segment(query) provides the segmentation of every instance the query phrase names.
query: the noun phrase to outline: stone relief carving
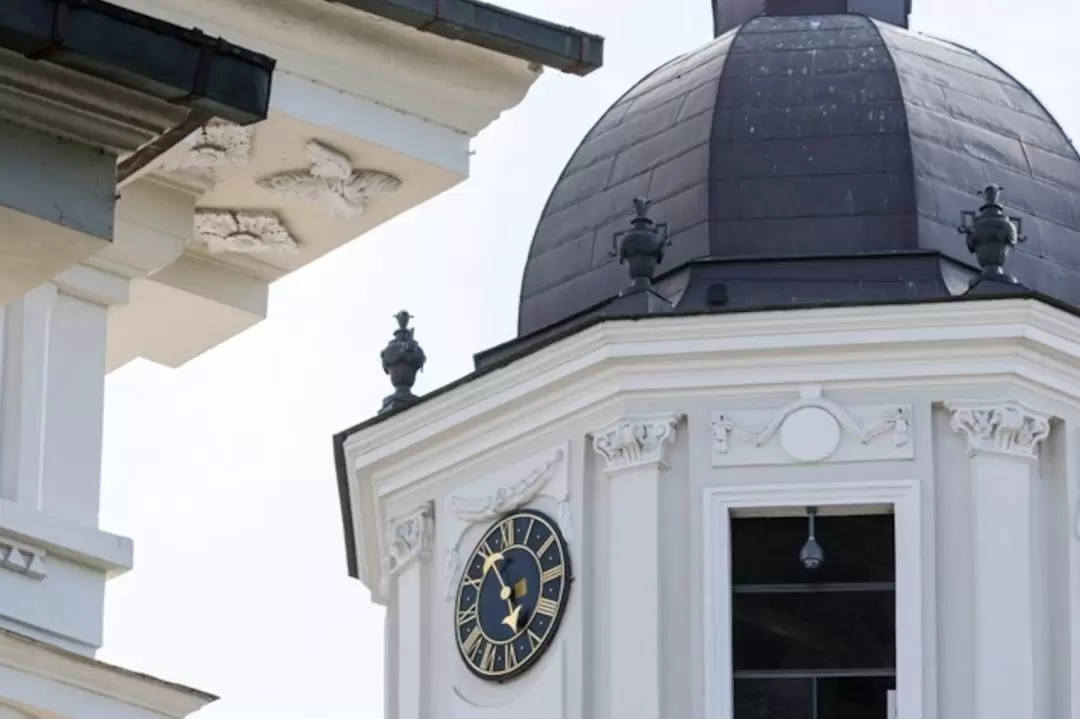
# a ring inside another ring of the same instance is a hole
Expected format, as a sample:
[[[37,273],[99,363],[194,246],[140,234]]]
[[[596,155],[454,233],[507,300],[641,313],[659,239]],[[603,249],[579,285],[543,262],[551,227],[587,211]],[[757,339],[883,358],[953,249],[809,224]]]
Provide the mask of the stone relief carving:
[[[969,453],[988,452],[1027,458],[1037,458],[1038,445],[1049,436],[1051,416],[1014,401],[990,401],[986,402],[948,401],[944,406],[953,413],[949,424],[953,430],[964,435],[967,440]]]
[[[243,127],[220,119],[213,119],[186,139],[187,151],[167,160],[163,165],[165,171],[188,171],[203,177],[212,177],[215,169],[226,165],[245,164],[250,161],[251,150],[254,126]]]
[[[338,219],[347,220],[364,211],[369,201],[375,197],[397,190],[402,183],[398,178],[386,173],[369,169],[355,169],[349,157],[343,153],[313,139],[306,145],[306,151],[311,164],[308,170],[280,172],[258,180],[258,185],[272,192],[297,199],[327,205]]]
[[[46,551],[13,542],[5,538],[0,538],[0,567],[34,579],[44,579],[47,575],[45,559]]]
[[[447,507],[453,516],[467,524],[489,521],[524,506],[536,498],[555,475],[564,462],[565,452],[560,448],[549,459],[523,477],[485,496],[475,497],[452,496],[447,499]],[[459,534],[457,538],[446,551],[444,557],[444,596],[447,601],[453,600],[460,571],[460,542],[463,535]],[[569,542],[566,532],[568,525],[564,525],[560,506],[560,528]]]
[[[381,592],[385,595],[389,593],[389,582],[392,577],[408,568],[415,560],[431,558],[434,533],[434,504],[429,502],[408,513],[390,520],[387,532],[387,546],[383,564]]]
[[[602,431],[594,434],[593,447],[605,460],[605,471],[611,472],[657,462],[664,467],[667,463],[667,453],[675,438],[677,425],[683,416],[677,414],[665,414],[624,418]]]
[[[738,413],[742,419],[738,421],[732,412],[713,412],[710,419],[714,465],[746,463],[768,463],[793,460],[799,462],[822,461],[834,456],[843,445],[845,436],[852,437],[861,448],[849,448],[837,461],[879,458],[900,458],[910,456],[912,411],[910,406],[899,405],[851,408],[859,410],[863,418],[823,396],[820,386],[803,387],[800,398],[775,412],[752,410]],[[785,453],[787,460],[768,456],[738,460],[732,458],[734,441],[752,448],[765,448],[775,437]],[[868,448],[876,439],[891,434],[892,451],[880,451],[872,455]]]
[[[195,215],[195,234],[207,247],[211,253],[233,252],[246,254],[255,253],[280,253],[295,254],[299,252],[298,244],[277,215],[271,212],[265,212],[198,209]]]

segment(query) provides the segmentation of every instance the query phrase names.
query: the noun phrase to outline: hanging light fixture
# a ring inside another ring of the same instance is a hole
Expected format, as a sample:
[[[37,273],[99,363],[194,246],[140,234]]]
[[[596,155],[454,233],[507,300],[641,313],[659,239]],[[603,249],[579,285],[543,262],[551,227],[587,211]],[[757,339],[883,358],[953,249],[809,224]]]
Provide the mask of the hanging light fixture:
[[[817,507],[808,507],[807,512],[809,525],[808,528],[808,539],[800,550],[799,557],[800,561],[806,569],[811,571],[819,569],[822,565],[824,561],[824,553],[822,548],[815,538],[815,520],[817,513]]]

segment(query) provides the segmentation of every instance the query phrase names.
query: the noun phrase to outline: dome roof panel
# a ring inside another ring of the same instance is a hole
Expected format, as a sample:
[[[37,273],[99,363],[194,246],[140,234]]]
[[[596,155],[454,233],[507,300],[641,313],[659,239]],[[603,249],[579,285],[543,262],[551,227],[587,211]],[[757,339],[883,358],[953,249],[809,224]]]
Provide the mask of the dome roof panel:
[[[1028,239],[1009,268],[1028,286],[1080,306],[1080,159],[1065,134],[1036,98],[1008,74],[973,51],[856,15],[757,17],[702,48],[665,64],[633,88],[602,117],[570,160],[538,223],[523,281],[518,333],[527,335],[601,310],[628,285],[628,275],[613,257],[613,234],[627,227],[634,196],[652,200],[651,218],[669,225],[672,242],[658,271],[662,274],[699,260],[736,263],[743,270],[718,273],[728,283],[731,307],[773,306],[804,301],[880,299],[881,293],[945,291],[943,282],[913,278],[911,263],[895,271],[858,258],[930,250],[972,265],[963,236],[955,231],[963,212],[978,208],[977,191],[992,182],[1005,186],[1008,211],[1022,218]],[[846,281],[818,282],[821,258],[838,258],[829,271],[862,273]],[[690,278],[681,302],[699,295]],[[791,276],[801,266],[808,275],[804,282]],[[752,264],[773,261],[773,271]]]

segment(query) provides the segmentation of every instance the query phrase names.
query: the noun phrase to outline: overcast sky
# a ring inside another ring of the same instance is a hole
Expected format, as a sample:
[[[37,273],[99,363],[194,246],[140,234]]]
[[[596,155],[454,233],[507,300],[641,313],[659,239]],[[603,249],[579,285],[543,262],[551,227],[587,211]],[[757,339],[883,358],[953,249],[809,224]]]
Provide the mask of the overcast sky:
[[[513,337],[523,261],[541,208],[565,161],[593,122],[625,89],[652,68],[711,39],[710,0],[495,0],[504,6],[606,36],[606,67],[584,79],[546,72],[520,106],[504,115],[476,140],[471,179],[273,285],[269,319],[176,371],[138,361],[110,375],[107,390],[102,528],[135,538],[136,570],[108,584],[105,660],[218,694],[224,698],[199,714],[199,719],[382,719],[383,610],[371,604],[361,583],[347,577],[330,435],[371,416],[390,389],[377,357],[392,333],[394,312],[406,306],[415,316],[416,335],[430,359],[416,389],[425,392],[471,371],[472,353]],[[1078,0],[914,0],[913,28],[973,46],[1004,66],[1035,91],[1073,137],[1080,137],[1080,95],[1073,52],[1080,13]]]

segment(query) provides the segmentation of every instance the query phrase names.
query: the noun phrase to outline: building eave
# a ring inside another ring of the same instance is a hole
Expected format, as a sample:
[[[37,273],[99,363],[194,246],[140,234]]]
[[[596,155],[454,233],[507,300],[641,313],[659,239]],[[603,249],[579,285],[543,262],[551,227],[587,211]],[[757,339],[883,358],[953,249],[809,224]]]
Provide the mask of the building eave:
[[[475,0],[328,0],[446,38],[465,42],[512,57],[580,76],[585,76],[603,65],[604,38],[600,36],[514,12],[497,6]]]
[[[386,504],[420,492],[427,481],[486,452],[524,441],[537,426],[600,415],[629,398],[692,392],[738,392],[741,386],[783,385],[820,380],[821,365],[862,366],[862,381],[934,384],[955,388],[1007,375],[1047,396],[1080,406],[1080,398],[1069,394],[1080,382],[1080,324],[1075,313],[1038,297],[1014,295],[912,303],[640,318],[603,318],[526,356],[476,374],[407,409],[342,432],[334,437],[341,497],[350,574],[363,580],[377,602],[381,601]]]
[[[244,125],[266,118],[275,60],[203,33],[97,0],[16,0],[0,4],[0,47],[43,63],[60,66],[81,74],[120,85],[144,95]]]

